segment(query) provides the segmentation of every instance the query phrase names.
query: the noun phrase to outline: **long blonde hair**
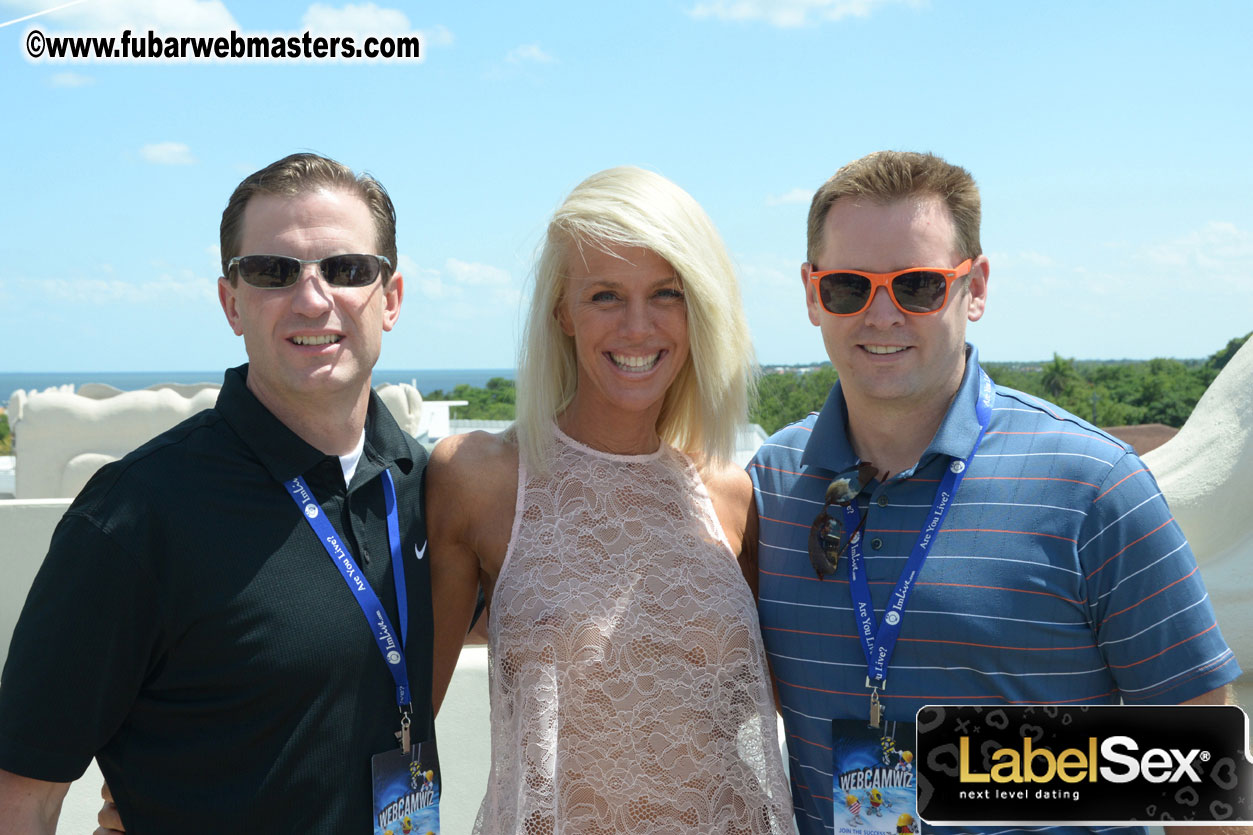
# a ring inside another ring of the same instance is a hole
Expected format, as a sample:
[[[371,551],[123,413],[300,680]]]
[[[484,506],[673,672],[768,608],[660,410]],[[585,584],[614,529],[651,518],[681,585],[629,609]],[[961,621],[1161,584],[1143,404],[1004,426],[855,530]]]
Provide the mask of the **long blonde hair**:
[[[581,247],[642,247],[657,253],[676,270],[685,293],[690,355],[666,394],[656,428],[663,441],[707,462],[722,463],[732,460],[738,427],[745,422],[755,388],[757,367],[733,266],[714,224],[696,201],[678,186],[658,174],[635,167],[616,167],[594,174],[578,185],[553,215],[535,271],[535,284],[519,362],[516,430],[521,454],[529,471],[544,472],[554,438],[551,423],[573,400],[578,378],[574,339],[563,332],[554,314],[564,295],[570,256]]]

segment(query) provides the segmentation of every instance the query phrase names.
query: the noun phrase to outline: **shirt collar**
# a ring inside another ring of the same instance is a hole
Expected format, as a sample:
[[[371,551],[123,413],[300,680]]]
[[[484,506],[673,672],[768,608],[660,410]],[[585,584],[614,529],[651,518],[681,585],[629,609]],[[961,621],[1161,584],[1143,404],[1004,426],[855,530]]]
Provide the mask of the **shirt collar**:
[[[413,469],[417,455],[414,449],[419,446],[417,440],[403,431],[377,393],[371,390],[366,422],[364,451],[353,479],[352,485],[364,484],[392,465],[397,465],[402,472],[407,474]]]
[[[966,344],[967,357],[964,374],[958,390],[936,433],[919,461],[920,466],[934,455],[940,454],[953,458],[964,458],[971,452],[978,437],[980,429],[975,409],[980,387],[980,369],[976,347]],[[802,465],[820,468],[837,473],[855,466],[858,459],[848,439],[847,422],[847,407],[838,378],[814,424],[801,461]]]
[[[923,461],[933,454],[941,454],[951,458],[964,459],[972,452],[981,430],[975,408],[980,394],[981,371],[976,348],[968,343],[966,366],[959,389],[940,426],[923,456]]]
[[[226,370],[216,408],[242,441],[250,448],[273,478],[282,482],[303,474],[329,457],[303,440],[269,411],[246,386],[248,364]],[[365,449],[353,480],[355,484],[365,483],[395,462],[405,474],[412,469],[414,462],[413,446],[383,403],[371,390],[365,429]]]

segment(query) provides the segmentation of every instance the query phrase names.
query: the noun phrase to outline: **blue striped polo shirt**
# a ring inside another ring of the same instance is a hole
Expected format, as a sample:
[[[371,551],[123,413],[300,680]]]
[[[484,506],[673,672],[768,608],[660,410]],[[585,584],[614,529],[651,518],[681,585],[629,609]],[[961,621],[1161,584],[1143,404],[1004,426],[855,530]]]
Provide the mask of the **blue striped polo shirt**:
[[[1178,703],[1234,681],[1241,669],[1223,639],[1192,554],[1151,473],[1127,445],[1052,404],[997,385],[990,424],[909,599],[882,697],[886,719],[911,722],[925,704],[1043,704]],[[821,411],[783,429],[765,442],[749,466],[759,511],[759,612],[764,641],[777,686],[785,725],[797,822],[802,835],[822,835],[833,830],[831,719],[868,717],[867,665],[854,625],[845,556],[835,574],[819,581],[807,556],[808,534],[832,475],[858,463],[847,439],[845,406],[838,381]],[[974,412],[979,380],[977,352],[969,347],[966,372],[955,400],[915,469],[870,486],[858,499],[867,514],[863,548],[877,622],[931,507],[938,481],[951,459],[968,456],[980,429]]]

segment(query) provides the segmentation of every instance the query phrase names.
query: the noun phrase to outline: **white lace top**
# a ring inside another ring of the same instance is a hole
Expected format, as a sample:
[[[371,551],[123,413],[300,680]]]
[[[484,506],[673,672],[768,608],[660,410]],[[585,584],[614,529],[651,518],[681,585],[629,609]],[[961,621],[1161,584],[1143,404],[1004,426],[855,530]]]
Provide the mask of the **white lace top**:
[[[489,626],[492,765],[475,832],[490,835],[647,835],[651,833],[791,833],[791,804],[779,750],[772,696],[753,597],[729,548],[707,492],[691,460],[666,445],[651,455],[621,456],[595,451],[560,433],[550,474],[530,478],[521,465],[513,532],[492,599]]]

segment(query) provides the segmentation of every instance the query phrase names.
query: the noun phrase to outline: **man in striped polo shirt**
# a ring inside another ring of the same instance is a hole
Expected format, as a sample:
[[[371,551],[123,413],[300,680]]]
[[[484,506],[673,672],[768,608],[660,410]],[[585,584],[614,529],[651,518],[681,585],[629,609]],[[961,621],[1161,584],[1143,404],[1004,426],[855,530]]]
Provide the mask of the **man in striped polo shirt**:
[[[765,443],[750,466],[759,510],[759,616],[785,722],[797,825],[802,835],[824,835],[847,825],[848,797],[832,788],[845,726],[865,728],[881,711],[885,758],[898,770],[912,768],[912,721],[925,704],[1000,704],[1223,703],[1240,668],[1220,634],[1193,556],[1150,473],[1129,447],[1056,406],[986,381],[964,331],[985,312],[990,264],[979,246],[980,196],[969,173],[932,155],[880,151],[843,167],[816,193],[809,213],[807,262],[801,268],[809,313],[840,376],[821,411],[785,428]],[[876,825],[888,827],[911,811],[897,806]]]

